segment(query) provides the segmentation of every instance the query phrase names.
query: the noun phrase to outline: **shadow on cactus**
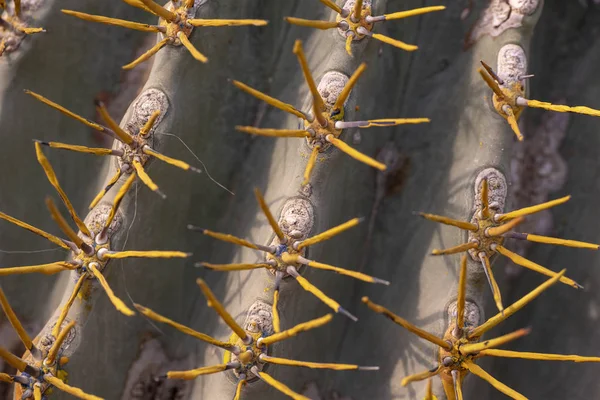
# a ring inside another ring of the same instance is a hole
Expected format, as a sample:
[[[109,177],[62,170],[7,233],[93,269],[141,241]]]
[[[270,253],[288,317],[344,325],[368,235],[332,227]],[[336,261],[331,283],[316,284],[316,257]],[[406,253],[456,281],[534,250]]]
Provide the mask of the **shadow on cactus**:
[[[91,203],[89,209],[93,208],[119,179],[122,174],[136,174],[148,188],[162,197],[166,198],[165,194],[161,192],[159,188],[145,171],[144,166],[151,157],[182,169],[202,173],[200,170],[182,161],[169,157],[158,152],[151,147],[151,137],[150,133],[160,115],[160,110],[155,110],[137,134],[130,134],[122,128],[112,119],[103,103],[97,101],[96,106],[98,112],[108,126],[104,126],[91,121],[72,112],[44,97],[27,89],[25,92],[38,100],[72,118],[118,141],[117,149],[99,148],[92,148],[79,145],[74,145],[57,142],[36,141],[49,147],[102,156],[113,156],[118,157],[120,166],[105,188],[101,190]]]
[[[269,346],[288,339],[300,333],[320,327],[330,322],[332,318],[331,314],[297,325],[290,329],[281,331],[278,318],[273,313],[273,321],[274,333],[270,334],[261,330],[255,322],[251,322],[242,328],[225,309],[202,279],[196,280],[207,300],[208,306],[214,309],[222,319],[233,331],[229,341],[223,342],[164,317],[147,308],[137,304],[136,308],[147,317],[158,322],[164,323],[186,334],[210,344],[226,350],[225,359],[223,364],[184,371],[170,371],[165,375],[169,379],[183,379],[188,380],[197,378],[198,376],[232,370],[238,379],[234,400],[240,400],[243,387],[246,383],[259,379],[278,390],[296,400],[309,400],[308,398],[297,393],[262,370],[269,364],[304,367],[316,369],[349,370],[378,370],[380,367],[363,367],[351,364],[319,363],[294,360],[270,356]]]
[[[0,33],[8,28],[20,35],[29,35],[46,31],[42,28],[37,28],[27,27],[25,23],[22,21],[21,0],[14,0],[13,5],[13,15],[10,15],[10,10],[7,4],[6,0],[0,0],[0,19]],[[0,56],[3,55],[9,45],[7,36],[3,35],[0,41]]]
[[[293,130],[281,129],[267,129],[248,126],[236,126],[237,130],[246,133],[274,137],[296,137],[305,138],[312,149],[311,155],[305,169],[303,185],[309,183],[310,177],[317,160],[317,155],[332,145],[357,160],[380,170],[386,170],[386,165],[358,151],[339,139],[343,129],[352,128],[389,127],[404,124],[415,124],[431,122],[428,118],[408,118],[384,119],[344,122],[344,105],[357,81],[366,68],[366,63],[361,64],[347,82],[342,91],[333,105],[328,104],[321,95],[309,70],[303,50],[301,40],[296,40],[293,51],[297,56],[312,96],[312,114],[303,112],[291,105],[280,101],[256,90],[238,81],[232,81],[235,86],[272,106],[301,118],[304,122],[304,129]]]
[[[345,223],[309,238],[299,241],[295,238],[284,233],[267,206],[259,190],[255,188],[255,194],[258,202],[269,223],[276,235],[277,245],[264,246],[227,234],[219,233],[189,225],[188,228],[199,231],[213,238],[253,249],[262,251],[266,253],[266,259],[265,263],[247,264],[214,264],[203,262],[198,264],[210,269],[220,271],[232,271],[262,269],[267,269],[275,274],[275,282],[273,314],[278,316],[277,305],[279,294],[279,287],[282,279],[291,276],[300,284],[303,289],[311,293],[337,313],[341,313],[355,321],[356,317],[340,306],[340,304],[325,294],[319,289],[299,274],[298,270],[304,266],[331,271],[367,282],[389,285],[389,282],[362,273],[341,268],[307,259],[303,257],[307,247],[327,240],[355,226],[360,222],[360,218],[355,218]]]
[[[493,106],[498,113],[507,120],[512,129],[520,142],[524,139],[518,125],[518,120],[522,112],[525,107],[537,108],[564,113],[567,112],[600,117],[600,110],[598,110],[583,106],[575,106],[557,105],[536,100],[530,100],[525,97],[525,89],[524,80],[533,77],[533,75],[520,76],[515,79],[503,79],[497,75],[490,66],[481,60],[481,63],[484,69],[479,68],[478,72],[486,83],[493,91]]]
[[[461,262],[456,315],[450,323],[443,337],[439,338],[432,334],[417,327],[383,307],[372,302],[366,296],[361,300],[372,310],[385,316],[409,331],[439,347],[438,356],[438,366],[432,369],[406,377],[401,381],[403,386],[416,381],[421,381],[437,375],[441,379],[446,396],[448,400],[463,400],[462,383],[469,372],[485,380],[498,390],[511,398],[519,400],[527,400],[524,396],[497,380],[476,364],[476,360],[485,356],[549,361],[600,362],[600,357],[586,357],[574,355],[565,355],[523,352],[500,350],[496,348],[530,333],[530,329],[521,329],[494,339],[490,339],[477,343],[480,337],[518,311],[563,277],[566,270],[560,272],[507,308],[477,327],[478,321],[469,321],[465,316],[467,268],[467,256],[463,255]]]
[[[399,40],[380,34],[372,32],[375,23],[406,18],[436,11],[444,10],[446,6],[433,6],[420,8],[377,16],[372,16],[371,1],[355,0],[347,0],[343,9],[330,0],[319,0],[325,5],[337,13],[336,21],[307,20],[299,18],[289,17],[284,18],[287,22],[295,25],[309,27],[324,30],[338,28],[343,34],[346,39],[346,52],[352,56],[351,47],[352,42],[361,40],[366,37],[369,37],[391,45],[406,51],[413,51],[418,49],[418,46],[408,44]]]
[[[200,1],[196,0],[176,0],[169,2],[164,8],[152,0],[125,0],[126,3],[144,10],[160,18],[158,25],[151,25],[68,10],[62,10],[63,13],[79,18],[83,20],[124,27],[130,29],[147,32],[161,33],[164,38],[137,59],[122,67],[126,69],[131,69],[150,58],[166,45],[179,46],[183,45],[195,59],[204,63],[208,62],[208,58],[194,47],[189,39],[194,27],[212,27],[252,25],[257,26],[263,26],[267,24],[266,20],[248,19],[197,19],[193,18]]]
[[[424,213],[419,214],[429,220],[456,227],[465,230],[469,233],[469,242],[451,248],[440,250],[434,249],[432,255],[443,255],[467,252],[473,260],[480,262],[485,273],[492,291],[495,302],[499,311],[503,310],[501,295],[498,286],[491,269],[490,259],[494,254],[499,253],[507,257],[516,264],[547,276],[556,276],[556,273],[521,256],[509,250],[503,246],[505,238],[572,247],[598,250],[599,245],[590,243],[549,237],[525,233],[511,232],[514,228],[524,221],[524,217],[567,202],[571,198],[569,196],[506,213],[496,213],[499,205],[495,203],[489,203],[488,194],[488,181],[486,177],[481,181],[480,200],[481,208],[476,209],[471,222],[455,220],[447,217]],[[568,277],[560,277],[561,282],[578,289],[583,287]]]

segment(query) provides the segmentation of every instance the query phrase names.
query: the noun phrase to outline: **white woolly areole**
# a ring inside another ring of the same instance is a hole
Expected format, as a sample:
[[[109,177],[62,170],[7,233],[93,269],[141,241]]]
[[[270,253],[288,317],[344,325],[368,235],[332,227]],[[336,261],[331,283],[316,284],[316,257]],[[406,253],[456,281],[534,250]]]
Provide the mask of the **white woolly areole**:
[[[282,209],[278,223],[283,232],[287,235],[297,240],[303,240],[308,237],[314,225],[314,209],[312,203],[304,198],[296,197],[287,200]]]
[[[475,197],[474,202],[475,210],[480,210],[482,206],[481,199],[481,183],[484,178],[487,178],[488,184],[488,201],[491,208],[498,213],[502,213],[504,209],[507,193],[507,185],[505,177],[500,171],[494,168],[486,168],[479,173],[475,181]]]
[[[340,72],[334,71],[328,71],[322,78],[317,87],[318,91],[323,99],[329,106],[333,106],[349,79],[349,77],[344,74]],[[345,105],[347,101],[343,104]]]
[[[161,90],[154,88],[149,88],[141,93],[132,104],[132,109],[131,116],[126,124],[126,129],[132,134],[138,134],[140,130],[148,120],[154,111],[160,110],[160,114],[156,120],[153,126],[148,133],[150,135],[153,133],[164,117],[169,107],[169,102],[166,94]]]
[[[479,307],[473,302],[467,299],[465,302],[464,320],[466,325],[473,328],[477,327],[481,322],[481,313]],[[457,301],[453,301],[448,307],[447,311],[448,321],[449,326],[457,317]]]
[[[94,237],[101,232],[105,225],[112,207],[109,203],[101,203],[89,212],[84,221],[85,224],[93,235]],[[107,233],[108,238],[111,238],[121,227],[123,223],[123,219],[119,212],[117,212],[112,220]]]
[[[526,75],[527,71],[527,58],[525,52],[521,46],[514,44],[506,44],[500,50],[497,59],[497,73],[500,78],[508,82],[514,82],[519,80],[519,76]]]

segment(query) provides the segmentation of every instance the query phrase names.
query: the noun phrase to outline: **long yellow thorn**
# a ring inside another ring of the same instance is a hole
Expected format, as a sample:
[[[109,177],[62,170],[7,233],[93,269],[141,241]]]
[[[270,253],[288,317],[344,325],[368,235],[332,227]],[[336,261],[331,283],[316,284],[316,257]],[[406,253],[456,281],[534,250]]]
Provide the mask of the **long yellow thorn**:
[[[294,400],[311,400],[307,397],[299,394],[293,391],[286,385],[278,381],[266,373],[261,371],[259,373],[259,377],[265,382],[276,389],[290,397]]]
[[[100,191],[92,201],[89,206],[88,209],[90,210],[94,208],[102,199],[105,195],[114,185],[119,179],[121,175],[121,170],[117,167],[117,171],[109,181],[105,187]]]
[[[401,19],[414,16],[420,15],[437,11],[441,11],[447,8],[444,6],[430,6],[428,7],[423,7],[405,11],[397,12],[389,14],[384,14],[386,20],[392,20]]]
[[[261,355],[260,358],[263,361],[273,364],[291,366],[296,366],[317,369],[347,370],[358,370],[360,367],[357,365],[347,364],[325,363],[321,363],[300,361],[287,359],[283,358]]]
[[[337,235],[349,229],[358,225],[364,219],[360,218],[354,218],[346,222],[307,239],[303,241],[298,244],[298,251],[306,247],[328,240]]]
[[[201,171],[185,162],[162,154],[146,146],[141,150],[146,154],[152,156],[166,163],[187,171],[187,170],[191,170],[195,172],[201,172]]]
[[[543,353],[521,352],[504,350],[494,349],[486,349],[481,351],[481,356],[489,356],[535,360],[554,361],[569,361],[578,363],[585,362],[600,362],[600,357],[587,357],[576,355],[569,355],[549,354]]]
[[[148,251],[127,251],[111,252],[105,253],[105,257],[109,259],[139,258],[185,258],[190,257],[191,254],[189,253],[178,251],[168,251],[150,250]]]
[[[217,299],[204,280],[199,278],[195,281],[199,286],[207,300],[207,305],[215,310],[223,320],[234,332],[238,337],[244,341],[249,337],[244,329],[237,324],[237,323],[226,310],[223,306]]]
[[[354,278],[365,282],[374,283],[378,283],[386,285],[390,285],[390,282],[364,274],[360,272],[349,270],[326,264],[310,260],[308,263],[302,263],[314,268],[336,272],[336,273]]]
[[[546,102],[539,101],[535,100],[526,100],[527,105],[528,107],[545,109],[547,110],[565,113],[568,112],[600,117],[600,110],[598,110],[583,106],[576,106],[556,105]]]
[[[277,334],[281,332],[280,320],[279,311],[278,313],[279,295],[279,289],[275,289],[274,291],[273,298],[272,313],[272,317],[274,333]]]
[[[426,340],[443,348],[447,350],[451,350],[451,345],[439,338],[434,335],[415,326],[404,319],[391,312],[391,311],[382,306],[372,302],[366,296],[362,298],[362,302],[366,304],[369,308],[375,312],[383,315],[397,324],[403,327],[407,330]]]
[[[0,305],[4,312],[8,320],[19,337],[21,341],[27,350],[31,351],[33,347],[33,343],[31,339],[23,327],[20,321],[10,305],[1,287],[0,288]]]
[[[71,250],[71,248],[61,239],[55,236],[35,227],[15,218],[12,217],[4,213],[0,212],[0,218],[29,231],[45,238],[51,242],[61,247],[66,250]]]
[[[441,367],[438,366],[430,370],[425,371],[408,376],[403,378],[401,382],[401,386],[406,386],[411,383],[414,382],[421,381],[432,377],[438,374],[439,374]]]
[[[298,117],[307,120],[306,115],[291,105],[283,102],[277,99],[267,95],[237,80],[233,80],[232,82],[234,86],[259,99],[274,107],[297,116]]]
[[[454,254],[467,251],[471,249],[474,249],[478,247],[478,244],[473,242],[469,242],[467,243],[461,244],[450,248],[444,249],[436,249],[432,250],[432,255],[447,255]]]
[[[44,154],[40,143],[35,142],[36,155],[39,163],[42,167],[46,175],[48,180],[58,193],[72,218],[75,223],[82,232],[89,237],[92,236],[89,230],[84,223],[79,217],[66,194],[61,187],[54,171],[49,161]]]
[[[42,394],[41,389],[39,384],[34,384],[34,400],[42,400]]]
[[[321,148],[319,145],[315,145],[313,148],[310,156],[304,171],[303,180],[302,184],[303,186],[308,184],[310,180],[311,175],[315,165],[316,165],[317,157],[319,153]]]
[[[458,329],[462,330],[464,327],[464,321],[466,294],[467,268],[467,258],[466,254],[461,257],[461,264],[460,269],[458,290],[457,297],[457,317],[456,324]]]
[[[331,0],[319,0],[320,2],[329,8],[335,11],[340,14],[342,13],[342,8],[340,7]]]
[[[146,172],[144,168],[140,162],[135,158],[132,163],[139,177],[146,186],[151,190],[156,193],[164,199],[166,198],[166,196],[153,181]]]
[[[332,314],[328,314],[324,316],[307,322],[305,322],[297,325],[292,328],[283,331],[260,339],[261,346],[267,346],[290,338],[297,335],[299,333],[308,331],[322,326],[330,322],[333,318]]]
[[[116,154],[115,150],[106,148],[94,148],[78,145],[74,145],[57,142],[46,142],[40,141],[40,143],[44,145],[52,148],[63,149],[77,152],[102,156],[119,155],[118,153]]]
[[[523,141],[525,139],[524,138],[520,130],[517,119],[515,114],[510,106],[506,106],[503,110],[506,115],[506,118],[511,128],[519,141]]]
[[[454,370],[451,372],[453,379],[453,384],[455,391],[456,400],[463,400],[462,385],[461,379],[458,375],[458,371]]]
[[[57,338],[60,332],[61,327],[68,314],[68,313],[78,294],[84,282],[87,278],[87,274],[81,274],[81,275],[73,289],[72,293],[62,308],[59,316],[52,331],[52,335]]]
[[[58,389],[64,392],[83,400],[104,400],[103,398],[85,393],[81,389],[68,385],[58,378],[53,376],[49,374],[45,374],[43,379]]]
[[[284,17],[285,21],[289,23],[294,25],[314,28],[323,30],[330,29],[338,27],[338,22],[334,21],[308,20],[306,19],[290,17]]]
[[[502,312],[504,308],[502,302],[500,290],[492,271],[489,259],[485,253],[481,252],[483,253],[479,253],[479,257],[489,284],[492,291],[494,300],[499,311]]]
[[[512,389],[494,378],[476,364],[471,361],[466,360],[462,363],[470,372],[486,381],[499,391],[516,400],[527,400],[527,398]]]
[[[432,379],[428,379],[426,390],[425,400],[437,400],[433,394],[432,381]]]
[[[160,28],[157,26],[129,21],[125,20],[90,14],[69,10],[64,9],[60,10],[65,14],[84,20],[94,22],[123,27],[140,31],[149,32],[160,32]]]
[[[224,371],[228,369],[228,365],[226,364],[214,365],[216,366],[203,367],[191,370],[185,371],[167,371],[167,378],[169,379],[192,380],[199,376],[203,375],[212,374]]]
[[[502,225],[496,227],[492,227],[488,228],[486,232],[485,232],[487,236],[500,236],[508,232],[525,221],[524,217],[518,217]]]
[[[166,324],[179,331],[202,341],[230,351],[236,346],[231,343],[220,341],[210,336],[188,327],[163,316],[144,306],[134,303],[134,307],[141,313],[154,321]]]
[[[341,111],[352,90],[355,85],[360,77],[366,69],[367,67],[366,63],[362,62],[359,66],[354,72],[349,79],[345,85],[342,91],[339,95],[333,107],[333,110],[337,111]]]
[[[315,286],[303,277],[298,275],[294,277],[303,289],[307,291],[312,294],[337,313],[343,314],[354,321],[357,321],[357,318],[346,310],[337,302],[328,296]]]
[[[346,36],[345,45],[345,49],[348,55],[352,57],[352,44],[354,36],[354,35],[349,34]]]
[[[482,207],[481,211],[483,218],[487,218],[490,216],[489,205],[489,192],[488,188],[489,188],[487,179],[483,179],[481,182],[480,200],[482,205],[480,206]]]
[[[212,231],[206,229],[202,229],[201,232],[206,235],[219,240],[238,245],[246,247],[253,249],[259,250],[259,247],[255,244],[248,241],[244,239],[239,238],[229,234],[225,234]]]
[[[418,46],[414,45],[411,45],[399,40],[391,38],[387,36],[380,34],[374,33],[370,36],[375,39],[406,51],[414,51],[418,49]]]
[[[457,227],[464,230],[476,231],[479,229],[477,225],[472,223],[457,220],[446,217],[433,214],[425,213],[420,212],[419,215],[426,219],[448,225]]]
[[[124,65],[121,69],[130,70],[137,66],[146,61],[154,55],[171,40],[168,37],[163,39],[158,42],[152,47],[136,59],[128,64]]]
[[[24,90],[25,93],[33,97],[47,105],[72,118],[84,124],[89,127],[102,132],[106,132],[106,128],[83,117],[76,114],[56,103],[36,93],[29,90]]]
[[[221,271],[233,271],[250,270],[264,268],[273,268],[270,264],[259,263],[253,264],[237,263],[231,264],[214,264],[203,262],[199,263],[199,265],[212,270]]]
[[[118,137],[122,142],[130,146],[134,141],[133,137],[127,132],[122,128],[119,125],[110,115],[104,104],[100,101],[96,101],[96,109],[97,111],[108,126]]]
[[[183,45],[190,53],[195,59],[203,63],[207,63],[208,62],[208,58],[203,54],[199,51],[198,51],[185,34],[181,31],[179,31],[177,35],[177,36]]]
[[[5,373],[0,373],[0,382],[12,383],[14,382],[14,378],[11,376]]]
[[[236,389],[235,395],[233,399],[234,400],[241,400],[241,394],[243,386],[245,386],[247,382],[245,379],[240,379],[237,384]]]
[[[588,249],[597,250],[600,246],[597,244],[572,240],[563,239],[525,233],[524,236],[525,240],[533,242],[542,243],[547,244],[560,245],[568,247],[583,248]]]
[[[141,136],[146,136],[154,126],[155,123],[161,112],[160,110],[155,110],[150,116],[142,128],[140,129],[139,134]]]
[[[46,204],[52,218],[57,224],[66,236],[81,250],[85,245],[84,241],[77,234],[68,224],[64,217],[60,213],[51,197],[46,197]]]
[[[55,262],[53,263],[43,264],[39,265],[27,266],[23,266],[4,268],[0,268],[0,277],[5,276],[22,274],[37,273],[41,273],[47,275],[52,275],[63,271],[72,270],[78,268],[79,266],[75,264],[70,264],[66,262]]]
[[[108,217],[105,223],[105,230],[109,227],[113,220],[117,212],[121,202],[127,192],[135,180],[136,175],[133,171],[118,191],[114,198],[112,206]],[[118,172],[109,183],[105,188],[105,193],[109,190],[120,177],[120,172]]]
[[[546,268],[523,257],[518,254],[511,251],[500,245],[495,248],[499,253],[507,257],[514,263],[518,265],[529,269],[549,277],[554,277],[560,274]],[[573,280],[567,277],[561,276],[560,278],[560,282],[573,287],[577,289],[581,289],[583,287]]]
[[[381,171],[385,171],[388,167],[386,165],[358,151],[347,144],[341,140],[334,137],[331,134],[326,136],[326,140],[340,150],[355,159],[365,164],[375,168]]]
[[[500,99],[506,100],[507,98],[506,96],[498,84],[487,72],[480,68],[478,68],[478,72],[481,76],[482,78],[488,86]]]
[[[140,0],[144,5],[154,13],[159,16],[165,20],[169,22],[174,22],[179,19],[178,15],[168,10],[151,0]]]
[[[467,337],[472,340],[479,337],[505,320],[521,309],[532,301],[548,288],[558,282],[561,277],[565,274],[566,269],[563,269],[560,273],[542,284],[505,309],[503,313],[499,313],[489,319],[484,323],[471,331]]]
[[[126,306],[125,303],[116,296],[110,287],[108,283],[102,274],[93,264],[89,264],[88,268],[93,274],[100,283],[110,300],[117,310],[127,316],[132,316],[136,313]]]
[[[304,75],[304,76],[313,98],[313,111],[315,117],[322,126],[327,126],[327,121],[322,113],[325,109],[325,105],[309,69],[308,64],[302,46],[302,40],[296,40],[294,45],[293,52],[297,57]]]
[[[262,211],[266,217],[271,227],[277,236],[281,241],[285,240],[285,236],[283,232],[275,219],[266,203],[262,194],[258,188],[254,188],[254,193],[258,203]]]
[[[249,126],[237,126],[234,128],[238,131],[250,134],[263,136],[270,137],[299,137],[297,138],[309,137],[312,135],[305,130],[274,129],[262,128],[257,128]]]
[[[363,0],[356,0],[355,3],[352,13],[355,20],[360,20],[362,15],[363,4]]]
[[[126,3],[134,7],[136,7],[151,13],[157,16],[158,18],[158,15],[156,14],[150,9],[140,0],[122,0]],[[195,0],[190,0],[193,2]]]
[[[561,198],[550,201],[536,205],[512,211],[508,213],[502,214],[498,214],[494,217],[496,221],[501,222],[522,216],[526,216],[563,204],[570,200],[571,196],[569,195]]]
[[[531,328],[523,328],[514,332],[501,336],[497,338],[485,340],[484,342],[470,344],[468,343],[460,346],[460,352],[464,355],[477,353],[483,350],[499,347],[509,342],[517,339],[527,335],[531,332]]]
[[[64,341],[67,337],[70,331],[75,325],[76,321],[72,319],[65,327],[55,339],[55,340],[46,357],[46,361],[51,365],[53,364]]]
[[[268,24],[268,21],[264,20],[256,19],[196,19],[188,19],[187,22],[196,27],[211,27],[234,26],[246,26],[250,25],[255,26],[264,26]]]
[[[385,119],[381,119],[371,120],[364,121],[368,124],[358,126],[359,128],[384,127],[388,127],[407,124],[415,124],[428,123],[432,121],[428,118],[389,118]]]
[[[6,349],[0,345],[0,358],[4,359],[9,365],[21,372],[25,371],[27,364],[24,360],[17,356],[11,353]]]

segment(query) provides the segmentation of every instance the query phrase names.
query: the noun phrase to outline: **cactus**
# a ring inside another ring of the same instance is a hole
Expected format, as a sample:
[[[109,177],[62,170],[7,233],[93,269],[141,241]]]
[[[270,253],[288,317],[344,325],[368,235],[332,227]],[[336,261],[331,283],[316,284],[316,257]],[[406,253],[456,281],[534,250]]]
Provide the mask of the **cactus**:
[[[585,203],[580,176],[593,180],[579,154],[568,157],[570,196],[536,188],[536,197],[529,199],[524,169],[510,164],[530,162],[544,175],[544,156],[559,166],[556,143],[538,152],[543,134],[531,129],[539,116],[526,108],[572,113],[570,121],[591,132],[599,114],[592,84],[575,97],[566,83],[536,84],[550,81],[541,65],[552,55],[530,44],[538,19],[555,20],[541,11],[575,7],[555,0],[492,0],[485,5],[357,0],[278,2],[270,0],[174,0],[163,5],[153,0],[112,0],[108,2],[2,1],[0,44],[0,127],[4,139],[2,185],[0,248],[0,303],[8,321],[0,320],[1,394],[14,387],[13,398],[147,399],[151,398],[264,399],[397,398],[436,399],[495,398],[494,388],[512,398],[524,398],[520,393],[552,399],[552,392],[538,377],[532,385],[513,372],[521,359],[597,362],[595,347],[573,344],[588,340],[594,316],[580,323],[581,312],[572,310],[548,331],[534,307],[554,312],[558,300],[576,304],[586,291],[567,291],[563,300],[558,282],[580,289],[590,283],[581,269],[597,252],[569,252],[572,246],[597,251],[591,195]],[[540,232],[528,220],[533,213],[542,217],[583,202],[587,218],[557,219],[555,228]],[[585,380],[569,369],[557,368],[556,379],[570,378],[563,397],[576,398]],[[514,288],[509,288],[502,263],[508,261],[550,277],[541,286],[539,274],[513,274]],[[392,330],[377,314],[385,315],[425,341]],[[577,133],[571,127],[565,141],[585,153]],[[48,194],[56,190],[74,226]],[[503,330],[492,340],[481,336],[501,322]],[[516,351],[495,349],[518,338]],[[592,66],[596,54],[590,49],[581,55]],[[593,68],[586,64],[582,74],[593,82]],[[31,208],[44,195],[47,207]],[[48,248],[31,231],[56,246]],[[576,371],[594,371],[590,363]],[[415,213],[442,225],[419,220]],[[521,224],[528,233],[513,232]]]

